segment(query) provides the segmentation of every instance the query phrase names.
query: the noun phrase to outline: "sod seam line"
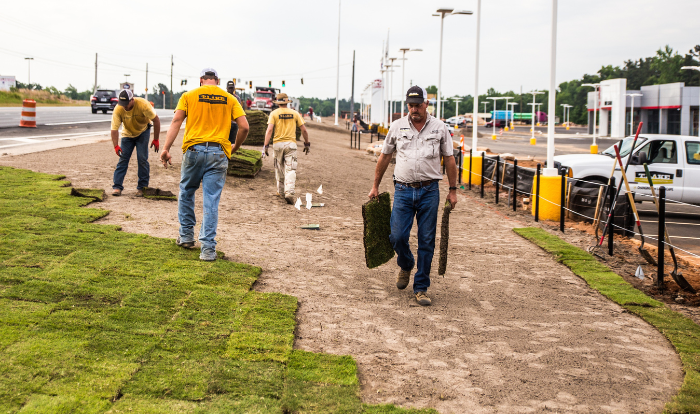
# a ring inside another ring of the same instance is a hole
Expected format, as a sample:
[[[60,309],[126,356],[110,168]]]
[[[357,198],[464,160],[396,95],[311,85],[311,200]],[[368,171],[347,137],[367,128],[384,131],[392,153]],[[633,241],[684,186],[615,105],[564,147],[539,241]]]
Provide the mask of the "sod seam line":
[[[554,254],[556,260],[565,265],[576,275],[580,277],[593,289],[657,329],[673,346],[681,361],[684,374],[684,380],[678,392],[665,406],[664,413],[681,413],[700,412],[700,327],[689,318],[671,309],[666,305],[651,298],[635,288],[608,267],[583,250],[540,228],[528,227],[512,229],[515,233],[550,253]],[[583,262],[591,263],[596,271],[582,272],[572,266]],[[632,296],[644,299],[638,302],[628,300],[623,302],[618,296]],[[600,282],[615,282],[617,291],[608,284]]]

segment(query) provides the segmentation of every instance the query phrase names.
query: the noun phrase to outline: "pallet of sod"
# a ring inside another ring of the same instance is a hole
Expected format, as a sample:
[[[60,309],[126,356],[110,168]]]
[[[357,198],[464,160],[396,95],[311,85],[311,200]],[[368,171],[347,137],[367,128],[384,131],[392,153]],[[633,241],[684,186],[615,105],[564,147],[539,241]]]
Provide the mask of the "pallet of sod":
[[[370,200],[362,206],[362,211],[364,226],[364,235],[363,239],[365,251],[366,264],[368,268],[375,268],[387,262],[393,258],[395,254],[389,238],[391,231],[390,219],[391,217],[391,199],[388,192],[384,192],[375,199]]]
[[[232,154],[227,172],[228,175],[244,178],[254,178],[260,170],[263,164],[260,151],[254,150],[239,149],[236,153]]]
[[[267,128],[268,116],[265,112],[254,110],[245,110],[246,116],[249,126],[249,132],[244,145],[262,146],[264,143],[265,133]]]

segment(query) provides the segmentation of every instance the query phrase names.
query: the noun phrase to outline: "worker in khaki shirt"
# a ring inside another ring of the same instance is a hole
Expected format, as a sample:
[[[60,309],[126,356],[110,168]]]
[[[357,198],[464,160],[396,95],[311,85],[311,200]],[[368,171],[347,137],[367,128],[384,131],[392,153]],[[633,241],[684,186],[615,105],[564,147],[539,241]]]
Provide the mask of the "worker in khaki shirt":
[[[293,204],[294,200],[297,162],[296,127],[300,127],[305,142],[303,151],[308,155],[310,148],[308,133],[301,115],[296,111],[287,107],[290,101],[286,93],[279,93],[275,102],[280,107],[272,112],[268,119],[268,126],[265,137],[263,153],[263,157],[267,156],[270,139],[274,131],[273,144],[274,164],[278,195],[282,196],[288,204]]]
[[[113,176],[113,196],[120,196],[124,188],[123,183],[134,148],[137,150],[138,171],[137,197],[143,196],[143,189],[149,186],[150,168],[148,160],[148,143],[150,136],[151,121],[154,127],[154,137],[151,145],[157,153],[159,148],[160,121],[153,108],[148,101],[142,98],[134,97],[131,90],[125,89],[119,93],[118,103],[113,112],[111,127],[111,136],[116,154],[120,157]],[[120,126],[123,126],[121,133],[121,147],[118,142],[119,135],[118,131]]]
[[[417,268],[414,278],[413,289],[418,305],[427,306],[431,304],[431,300],[427,295],[427,290],[430,285],[430,271],[434,253],[438,208],[440,204],[439,182],[442,178],[440,160],[442,156],[446,168],[449,185],[448,200],[453,208],[457,201],[456,189],[457,169],[453,154],[453,145],[451,135],[443,122],[427,113],[427,92],[419,86],[413,86],[407,91],[406,100],[409,110],[408,115],[393,122],[385,139],[381,154],[376,165],[374,184],[368,196],[372,199],[378,196],[380,183],[394,153],[397,153],[394,171],[394,199],[390,222],[391,227],[390,240],[397,255],[397,263],[400,268],[396,283],[397,289],[405,289],[409,283],[412,269]],[[415,216],[417,223],[418,258],[416,262],[409,246],[409,239]]]

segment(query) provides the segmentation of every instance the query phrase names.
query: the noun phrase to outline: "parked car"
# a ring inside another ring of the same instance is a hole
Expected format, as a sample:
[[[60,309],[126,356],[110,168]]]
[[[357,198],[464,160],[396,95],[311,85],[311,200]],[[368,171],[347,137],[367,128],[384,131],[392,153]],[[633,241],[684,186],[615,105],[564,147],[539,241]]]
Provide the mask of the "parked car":
[[[643,164],[647,163],[655,187],[662,185],[666,187],[668,199],[700,205],[700,137],[653,134],[644,134],[639,137],[626,174],[632,191],[641,195],[651,195]],[[612,146],[599,154],[578,154],[554,156],[555,167],[565,172],[571,177],[594,183],[607,184],[608,178],[616,161],[614,148]],[[624,164],[630,155],[634,137],[628,137],[623,140],[619,150]],[[617,185],[623,179],[618,166],[614,174]],[[650,197],[640,196],[635,199],[641,201],[652,201]],[[596,185],[579,182],[575,185],[586,186]]]
[[[109,111],[113,111],[118,102],[118,91],[114,90],[100,89],[91,97],[91,105],[92,113],[95,114],[100,109],[105,115]]]
[[[497,119],[496,121],[495,119],[496,124],[496,128],[499,128],[507,126],[506,121],[506,120]],[[488,122],[484,125],[486,126],[484,127],[493,128],[494,124],[493,126],[493,120]]]
[[[454,126],[466,126],[467,120],[468,119],[462,116],[453,116],[455,117],[448,118],[445,122],[446,124]]]

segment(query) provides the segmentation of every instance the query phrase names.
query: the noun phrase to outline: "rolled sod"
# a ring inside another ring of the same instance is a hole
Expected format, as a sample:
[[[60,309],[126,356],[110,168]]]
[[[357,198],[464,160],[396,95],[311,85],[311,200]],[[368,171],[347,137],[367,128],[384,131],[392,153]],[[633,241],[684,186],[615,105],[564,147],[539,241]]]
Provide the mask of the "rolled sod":
[[[387,262],[393,258],[395,254],[389,238],[391,231],[391,226],[390,222],[391,214],[391,198],[388,192],[384,192],[375,199],[369,201],[362,206],[362,212],[364,224],[364,235],[363,239],[365,251],[366,264],[368,268],[375,268]]]

